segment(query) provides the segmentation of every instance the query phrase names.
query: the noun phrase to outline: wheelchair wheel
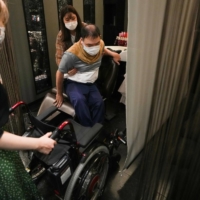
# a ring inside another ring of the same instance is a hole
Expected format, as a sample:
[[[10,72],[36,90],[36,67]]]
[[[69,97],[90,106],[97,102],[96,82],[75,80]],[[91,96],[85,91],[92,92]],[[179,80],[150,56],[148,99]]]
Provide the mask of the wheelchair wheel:
[[[108,172],[109,166],[109,151],[107,147],[102,145],[103,146],[98,146],[88,157],[84,163],[80,163],[73,174],[68,185],[65,195],[64,200],[95,200],[99,198],[102,194],[105,184]]]

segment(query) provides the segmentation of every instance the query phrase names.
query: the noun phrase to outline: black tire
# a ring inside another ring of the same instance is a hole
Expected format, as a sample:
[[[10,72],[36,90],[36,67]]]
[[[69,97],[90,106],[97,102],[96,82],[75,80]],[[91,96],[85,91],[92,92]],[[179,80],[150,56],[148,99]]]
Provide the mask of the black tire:
[[[102,195],[104,188],[108,172],[109,166],[109,151],[107,147],[102,145],[94,149],[90,155],[88,157],[84,163],[80,163],[73,174],[68,185],[67,189],[65,193],[64,200],[95,200],[97,199]]]

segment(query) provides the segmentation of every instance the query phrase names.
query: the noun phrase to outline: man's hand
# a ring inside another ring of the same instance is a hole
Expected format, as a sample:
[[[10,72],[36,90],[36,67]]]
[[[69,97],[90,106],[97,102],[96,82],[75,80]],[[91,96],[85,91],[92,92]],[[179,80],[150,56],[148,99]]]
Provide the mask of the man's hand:
[[[62,94],[58,95],[60,94],[56,94],[56,99],[54,103],[55,106],[59,108],[59,106],[60,108],[63,102],[63,95]]]
[[[121,59],[120,55],[118,53],[114,53],[113,56],[113,58],[114,62],[118,64],[119,65],[121,64],[119,63]]]
[[[38,139],[38,147],[37,149],[40,153],[49,154],[53,149],[56,144],[56,141],[50,138],[49,138],[52,133],[50,132],[46,134],[45,135],[39,138]]]
[[[119,65],[120,65],[120,62],[121,58],[119,54],[106,48],[104,48],[104,55],[108,55],[113,57],[114,62]]]
[[[63,102],[63,95],[62,91],[63,93],[62,87],[63,89],[63,73],[62,73],[58,70],[57,69],[56,76],[56,88],[57,90],[56,99],[54,103],[55,106],[59,108],[59,106],[60,108]]]

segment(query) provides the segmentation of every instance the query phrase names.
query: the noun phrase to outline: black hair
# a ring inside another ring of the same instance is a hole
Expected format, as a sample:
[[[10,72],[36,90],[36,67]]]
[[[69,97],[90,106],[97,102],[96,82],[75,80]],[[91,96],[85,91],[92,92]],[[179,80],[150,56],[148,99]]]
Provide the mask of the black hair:
[[[100,31],[98,27],[96,25],[92,24],[87,24],[86,26],[82,27],[81,32],[81,36],[83,39],[89,37],[95,38],[100,37]]]
[[[80,39],[81,35],[81,29],[83,25],[83,24],[80,17],[78,13],[74,7],[70,5],[66,5],[61,9],[60,14],[60,26],[62,34],[61,35],[61,39],[63,43],[64,41],[65,45],[65,50],[67,50],[72,44],[71,40],[71,36],[70,31],[66,28],[64,23],[63,20],[63,19],[66,14],[71,12],[72,13],[76,15],[78,24],[77,25],[76,29],[74,30],[76,31],[75,42],[76,42]]]

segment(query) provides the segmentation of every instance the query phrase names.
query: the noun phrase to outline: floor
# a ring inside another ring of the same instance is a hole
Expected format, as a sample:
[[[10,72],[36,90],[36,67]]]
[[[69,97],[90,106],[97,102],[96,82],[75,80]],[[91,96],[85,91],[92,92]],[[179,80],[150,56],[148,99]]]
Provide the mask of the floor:
[[[133,188],[138,186],[137,185],[138,181],[138,176],[134,174],[138,172],[136,170],[140,160],[139,156],[134,162],[128,169],[124,170],[123,169],[124,164],[125,162],[127,150],[127,146],[123,144],[120,144],[120,145],[116,152],[117,152],[121,155],[121,159],[118,166],[110,171],[107,180],[105,190],[102,197],[103,200],[117,200],[130,199],[134,199],[134,192],[132,192]],[[122,132],[125,133],[126,129],[126,122],[125,105],[121,103],[119,103],[119,98],[117,97],[118,98],[113,97],[111,100],[107,101],[106,106],[106,110],[107,110],[109,114],[110,112],[116,114],[114,118],[110,120],[106,120],[104,126],[108,132],[113,132],[117,129]],[[37,185],[38,188],[41,193],[45,199],[46,200],[57,200],[59,199],[53,192],[48,190],[48,185],[45,180],[41,180]],[[35,104],[30,105],[32,106],[31,110],[36,112],[38,108],[38,105],[40,105],[40,101]]]
[[[131,165],[128,169],[124,170],[123,169],[126,158],[127,150],[127,146],[123,144],[121,144],[117,150],[118,153],[120,153],[121,157],[118,168],[110,173],[108,179],[104,193],[102,197],[103,200],[119,200],[130,199],[134,200],[134,195],[133,190],[134,186],[136,186],[138,182],[138,176],[133,176],[133,173],[137,171],[136,170],[139,164],[140,158],[139,156]],[[111,121],[107,121],[105,125],[110,132],[111,132],[117,128],[120,132],[121,131],[125,132],[126,126],[125,105],[121,103],[118,102],[120,101],[111,100],[111,101],[108,107],[117,114],[116,115]]]

